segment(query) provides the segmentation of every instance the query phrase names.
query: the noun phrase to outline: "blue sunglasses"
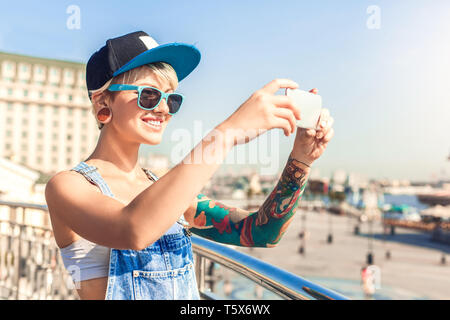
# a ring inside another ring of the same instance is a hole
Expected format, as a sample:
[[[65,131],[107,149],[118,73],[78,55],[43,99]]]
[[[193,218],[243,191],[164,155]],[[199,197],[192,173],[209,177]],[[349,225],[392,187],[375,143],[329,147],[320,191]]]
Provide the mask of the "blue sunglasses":
[[[107,88],[110,91],[120,91],[133,90],[137,91],[138,95],[138,106],[145,110],[152,110],[156,108],[160,103],[163,98],[165,98],[169,109],[169,114],[173,115],[178,112],[184,99],[183,95],[176,93],[166,93],[156,88],[148,86],[139,86],[124,84],[113,84]]]

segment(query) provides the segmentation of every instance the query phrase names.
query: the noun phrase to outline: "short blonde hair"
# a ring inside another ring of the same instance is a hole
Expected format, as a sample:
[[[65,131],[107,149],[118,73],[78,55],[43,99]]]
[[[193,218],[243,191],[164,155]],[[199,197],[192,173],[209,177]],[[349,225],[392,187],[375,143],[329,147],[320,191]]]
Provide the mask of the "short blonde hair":
[[[99,130],[102,129],[104,124],[99,122],[96,116],[95,111],[94,105],[98,99],[93,100],[93,96],[103,95],[107,95],[107,96],[112,99],[114,94],[106,89],[112,84],[131,84],[135,82],[139,79],[143,77],[149,70],[158,76],[168,81],[173,91],[177,88],[178,84],[178,78],[176,72],[170,64],[163,62],[156,62],[147,64],[130,70],[115,77],[107,81],[101,88],[93,90],[89,90],[88,93],[92,104],[92,108],[91,110],[96,120]]]

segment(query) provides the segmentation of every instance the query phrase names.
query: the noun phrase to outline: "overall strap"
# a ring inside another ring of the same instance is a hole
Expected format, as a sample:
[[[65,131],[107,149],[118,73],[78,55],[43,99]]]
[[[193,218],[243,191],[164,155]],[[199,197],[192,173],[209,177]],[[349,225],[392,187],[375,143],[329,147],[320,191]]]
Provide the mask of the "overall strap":
[[[155,174],[148,169],[144,168],[142,168],[143,170],[146,174],[149,179],[155,182],[156,181],[159,179]]]
[[[78,165],[71,169],[72,171],[76,171],[83,175],[88,181],[98,186],[103,194],[107,195],[111,197],[115,197],[114,196],[110,189],[103,178],[102,178],[97,169],[95,166],[91,166],[86,163],[82,161]]]

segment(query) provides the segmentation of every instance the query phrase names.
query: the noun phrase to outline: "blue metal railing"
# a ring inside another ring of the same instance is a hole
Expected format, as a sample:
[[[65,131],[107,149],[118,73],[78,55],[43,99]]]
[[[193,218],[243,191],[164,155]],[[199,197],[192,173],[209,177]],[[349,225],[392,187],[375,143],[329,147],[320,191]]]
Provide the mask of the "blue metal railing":
[[[203,257],[207,259],[232,270],[240,274],[285,299],[320,300],[346,300],[348,298],[334,291],[323,287],[282,269],[224,245],[195,236],[192,237],[194,253],[198,256],[196,265],[197,276],[200,292],[204,294],[204,298],[210,298],[204,288],[204,279],[201,278],[206,273],[202,269],[203,264],[201,260]]]
[[[0,201],[0,208],[5,208],[9,211],[10,221],[0,220],[0,256],[10,256],[10,259],[1,259],[0,264],[0,292],[0,298],[30,299],[77,299],[76,294],[73,288],[66,288],[69,276],[65,270],[59,255],[48,220],[48,209],[46,205],[41,205],[17,202]],[[221,299],[222,297],[213,292],[206,287],[205,282],[211,282],[206,267],[206,262],[218,264],[243,276],[280,297],[284,299],[321,300],[340,300],[348,298],[338,293],[323,287],[277,267],[222,244],[207,240],[193,235],[192,240],[196,263],[196,277],[202,299]],[[48,225],[37,226],[27,224],[27,215],[34,215],[39,213],[43,214],[43,219]],[[52,281],[45,278],[49,273],[53,275]],[[43,256],[43,259],[35,259],[34,256]],[[36,283],[36,274],[40,277]]]

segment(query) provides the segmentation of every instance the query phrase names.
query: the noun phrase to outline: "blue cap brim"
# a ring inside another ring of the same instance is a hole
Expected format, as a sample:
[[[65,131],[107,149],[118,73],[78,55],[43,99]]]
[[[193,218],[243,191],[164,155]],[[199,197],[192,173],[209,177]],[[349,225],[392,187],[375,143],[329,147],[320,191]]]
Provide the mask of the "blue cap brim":
[[[114,72],[113,76],[116,76],[127,71],[143,65],[155,62],[165,62],[171,65],[177,73],[178,81],[182,80],[186,77],[196,68],[200,61],[201,55],[199,50],[192,45],[181,43],[169,43],[153,48],[138,55],[116,71]]]

